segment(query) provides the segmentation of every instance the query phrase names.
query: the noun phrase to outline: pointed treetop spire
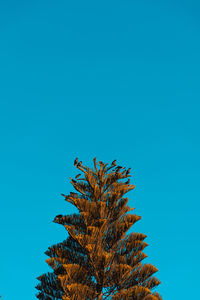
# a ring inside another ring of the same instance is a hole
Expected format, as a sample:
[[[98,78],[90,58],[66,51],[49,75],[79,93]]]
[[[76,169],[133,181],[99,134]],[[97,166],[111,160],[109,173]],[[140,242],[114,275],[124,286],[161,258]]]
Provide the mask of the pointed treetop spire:
[[[71,215],[57,215],[53,221],[65,227],[68,233],[67,239],[62,242],[48,248],[45,254],[49,257],[46,261],[54,272],[41,275],[38,279],[40,282],[36,288],[40,291],[37,297],[41,300],[47,299],[58,300],[82,299],[93,300],[107,299],[118,300],[134,299],[143,300],[163,300],[158,293],[150,291],[161,283],[153,274],[158,271],[156,267],[150,264],[143,264],[142,261],[148,256],[142,251],[149,245],[144,241],[147,236],[141,233],[134,232],[127,234],[128,230],[142,217],[129,213],[135,209],[127,205],[129,199],[124,195],[136,187],[130,184],[129,175],[131,168],[127,170],[119,165],[118,168],[115,159],[109,167],[100,160],[98,165],[95,157],[93,160],[95,169],[84,166],[75,159],[77,169],[83,172],[83,178],[79,178],[80,174],[76,175],[77,181],[70,177],[73,186],[77,192],[71,192],[67,195],[62,194],[67,202],[75,206],[79,212]]]

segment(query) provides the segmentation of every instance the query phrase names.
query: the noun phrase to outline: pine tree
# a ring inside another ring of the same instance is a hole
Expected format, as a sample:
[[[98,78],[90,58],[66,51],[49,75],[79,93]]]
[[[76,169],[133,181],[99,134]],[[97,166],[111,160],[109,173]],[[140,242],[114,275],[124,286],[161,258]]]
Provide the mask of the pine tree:
[[[97,163],[94,157],[94,168],[85,167],[76,159],[73,164],[84,174],[80,179],[81,174],[78,174],[75,179],[70,178],[76,193],[72,192],[68,195],[63,195],[66,201],[74,205],[79,210],[79,214],[65,215],[59,215],[55,217],[54,222],[63,225],[67,230],[69,235],[67,239],[61,243],[49,247],[45,253],[49,257],[46,261],[54,272],[45,274],[37,278],[41,281],[36,288],[41,292],[36,297],[43,300],[100,299],[106,299],[119,300],[123,299],[144,300],[162,300],[161,296],[157,293],[151,291],[161,283],[156,277],[152,276],[157,271],[156,267],[150,264],[142,264],[142,260],[148,256],[142,251],[148,244],[144,241],[146,235],[134,232],[126,235],[127,231],[142,217],[127,213],[135,209],[127,206],[128,198],[124,195],[136,187],[130,183],[130,167],[128,170],[116,164],[116,159],[110,166],[100,161]],[[129,178],[126,182],[122,180]]]

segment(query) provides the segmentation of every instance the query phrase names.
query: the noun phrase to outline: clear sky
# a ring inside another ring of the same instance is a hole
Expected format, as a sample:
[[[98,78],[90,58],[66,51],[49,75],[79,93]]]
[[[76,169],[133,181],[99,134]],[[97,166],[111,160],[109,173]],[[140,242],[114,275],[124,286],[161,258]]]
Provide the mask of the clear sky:
[[[143,217],[131,230],[146,234],[148,246],[144,252],[149,256],[144,262],[154,264],[160,271],[155,275],[163,282],[157,290],[166,300],[181,299],[197,299],[199,293],[200,209],[199,175],[200,165],[199,115],[200,105],[200,2],[192,0],[152,0],[78,1],[44,0],[25,1],[0,0],[0,127],[1,131],[0,150],[0,255],[1,259],[0,276],[0,293],[4,300],[36,300],[36,277],[51,270],[45,262],[46,257],[44,253],[48,247],[67,238],[67,230],[52,222],[56,214],[70,214],[76,212],[75,208],[66,202],[60,194],[73,191],[69,178],[78,174],[72,163],[77,155],[87,165],[92,166],[92,159],[96,156],[98,160],[111,163],[114,158],[121,165],[132,168],[132,182],[137,188],[129,194],[129,205],[136,208],[135,213]]]

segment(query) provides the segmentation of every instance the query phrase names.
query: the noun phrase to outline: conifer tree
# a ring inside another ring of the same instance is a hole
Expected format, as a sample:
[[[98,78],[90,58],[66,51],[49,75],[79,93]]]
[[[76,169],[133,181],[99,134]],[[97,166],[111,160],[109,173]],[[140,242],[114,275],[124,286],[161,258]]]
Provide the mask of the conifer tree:
[[[72,192],[68,195],[63,195],[66,201],[76,206],[79,212],[71,215],[60,215],[56,216],[53,222],[63,225],[67,230],[69,235],[66,240],[50,247],[45,253],[49,257],[46,261],[54,272],[45,274],[37,278],[40,282],[36,288],[40,291],[36,298],[43,300],[99,299],[106,299],[119,300],[123,299],[144,300],[162,300],[161,296],[152,290],[161,283],[153,274],[158,271],[154,265],[141,263],[147,256],[143,251],[148,244],[144,241],[146,235],[134,232],[127,234],[127,232],[141,217],[134,214],[127,213],[135,209],[127,206],[128,198],[124,195],[136,187],[130,183],[130,167],[127,171],[124,167],[117,166],[115,159],[110,166],[101,162],[97,163],[96,158],[93,159],[94,163],[94,168],[85,167],[76,159],[73,164],[82,172],[83,176],[79,173],[74,179],[70,178],[72,184],[76,191]],[[124,182],[123,180],[129,178]]]

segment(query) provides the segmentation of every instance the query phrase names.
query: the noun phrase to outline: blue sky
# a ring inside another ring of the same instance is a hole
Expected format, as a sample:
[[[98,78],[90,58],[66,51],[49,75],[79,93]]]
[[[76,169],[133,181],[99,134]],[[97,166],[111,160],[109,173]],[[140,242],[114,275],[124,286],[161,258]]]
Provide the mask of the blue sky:
[[[198,254],[200,249],[199,158],[200,142],[199,138],[200,80],[200,1],[165,1],[129,0],[117,1],[46,1],[42,0],[26,1],[1,0],[0,5],[0,128],[1,132],[0,151],[0,189],[1,193],[0,242],[1,267],[0,272],[0,293],[4,300],[27,300],[36,299],[36,277],[50,270],[46,262],[44,253],[48,247],[67,238],[67,232],[59,225],[51,223],[56,214],[71,214],[77,210],[64,201],[60,194],[73,191],[69,179],[77,174],[72,162],[77,155],[84,164],[91,166],[94,157],[107,163],[116,158],[120,165],[132,168],[132,182],[137,188],[129,194],[129,205],[136,208],[135,213],[143,217],[131,230],[147,234],[146,262],[154,264],[159,270],[157,277],[163,282],[157,290],[165,299],[195,299],[199,293],[199,267]]]

